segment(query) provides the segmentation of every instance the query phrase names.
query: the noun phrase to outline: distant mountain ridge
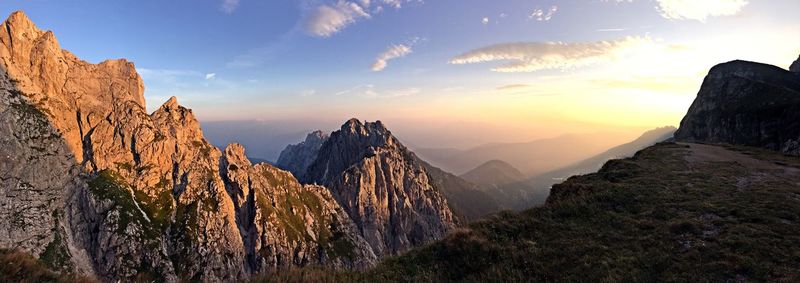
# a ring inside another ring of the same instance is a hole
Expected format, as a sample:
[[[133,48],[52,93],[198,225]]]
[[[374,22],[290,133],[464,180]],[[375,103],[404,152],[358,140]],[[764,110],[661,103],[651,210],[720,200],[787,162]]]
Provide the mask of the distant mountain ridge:
[[[547,197],[548,191],[536,188],[526,180],[529,179],[521,172],[508,163],[500,160],[491,160],[461,175],[460,177],[475,184],[484,192],[492,197],[503,210],[521,210],[526,209],[543,202]]]
[[[596,133],[592,134],[572,134],[551,138],[522,143],[496,143],[483,145],[465,150],[428,148],[415,149],[419,156],[434,165],[444,170],[458,174],[463,174],[490,160],[501,160],[510,164],[527,176],[533,176],[574,163],[601,152],[609,148],[626,142],[633,138],[626,134],[610,133]]]
[[[581,175],[595,172],[601,168],[603,164],[610,160],[631,157],[638,151],[668,139],[672,138],[677,128],[670,126],[666,126],[647,131],[636,139],[630,142],[616,146],[604,152],[574,164],[536,176],[530,178],[528,182],[538,188],[548,188],[554,184],[559,183],[574,175]]]
[[[276,163],[276,166],[289,171],[299,178],[303,178],[306,173],[306,171],[313,163],[316,159],[320,149],[330,136],[318,130],[307,135],[304,141],[295,145],[289,145],[283,150],[281,152]]]

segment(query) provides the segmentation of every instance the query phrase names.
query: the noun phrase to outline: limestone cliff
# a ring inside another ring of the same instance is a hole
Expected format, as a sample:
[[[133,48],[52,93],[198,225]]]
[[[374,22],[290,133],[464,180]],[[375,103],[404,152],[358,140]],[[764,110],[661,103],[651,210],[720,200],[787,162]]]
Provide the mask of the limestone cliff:
[[[207,142],[192,111],[179,105],[174,96],[151,115],[146,113],[143,84],[132,63],[120,59],[90,64],[61,49],[52,32],[39,30],[22,12],[14,12],[0,27],[0,201],[0,248],[19,248],[43,260],[54,268],[93,275],[103,280],[167,280],[236,281],[263,270],[317,264],[343,268],[363,268],[373,265],[376,257],[345,212],[324,188],[301,185],[288,173],[266,164],[251,165],[239,145],[232,145],[224,153]]]

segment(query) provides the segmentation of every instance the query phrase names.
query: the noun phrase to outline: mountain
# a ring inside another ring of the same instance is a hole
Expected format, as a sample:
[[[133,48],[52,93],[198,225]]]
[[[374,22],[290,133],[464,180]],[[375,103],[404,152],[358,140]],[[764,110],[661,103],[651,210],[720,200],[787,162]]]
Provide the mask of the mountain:
[[[205,137],[214,145],[223,148],[227,145],[233,143],[241,144],[246,147],[249,157],[261,160],[266,160],[274,164],[287,143],[295,143],[298,139],[305,138],[308,133],[315,129],[337,129],[341,124],[324,120],[302,120],[286,119],[284,120],[270,120],[266,121],[256,120],[222,121],[202,121],[202,127]]]
[[[301,177],[305,175],[307,169],[315,160],[321,147],[328,138],[328,136],[321,131],[318,130],[311,133],[309,133],[304,141],[295,145],[288,145],[281,153],[275,165],[291,172],[296,176]]]
[[[798,59],[792,63],[789,69],[792,72],[796,73],[800,73],[800,57],[798,57]]]
[[[479,186],[479,188],[494,199],[503,209],[514,210],[520,210],[528,208],[535,204],[542,203],[547,198],[548,190],[538,189],[529,183],[526,176],[510,164],[500,160],[491,160],[461,175],[460,177]]]
[[[515,168],[512,165],[500,160],[491,160],[461,175],[462,178],[469,181],[482,186],[497,187],[513,183],[522,181],[526,179],[525,175]]]
[[[537,188],[549,188],[554,184],[561,182],[571,176],[585,174],[595,172],[599,169],[609,160],[630,157],[640,150],[673,137],[674,134],[677,129],[671,126],[667,126],[654,129],[646,132],[636,139],[632,141],[612,148],[602,153],[574,164],[533,177],[528,180],[531,185]]]
[[[430,180],[430,184],[443,194],[447,201],[449,206],[458,217],[467,222],[473,221],[490,214],[498,212],[501,208],[490,194],[482,190],[476,185],[430,164],[414,155],[415,161],[423,166]],[[290,171],[296,176],[304,176],[307,170],[316,159],[323,144],[329,137],[320,131],[315,131],[308,134],[305,140],[297,144],[290,144],[281,153],[277,166]]]
[[[14,249],[33,255],[49,268],[98,278],[103,281],[236,281],[264,271],[313,265],[344,269],[365,269],[377,263],[377,257],[357,226],[327,188],[300,184],[290,173],[266,164],[251,165],[241,145],[231,144],[222,152],[207,141],[192,111],[181,106],[174,96],[151,114],[145,113],[144,86],[133,64],[124,60],[111,60],[92,65],[61,49],[52,32],[39,30],[22,12],[14,12],[0,27],[0,148],[0,249]],[[438,197],[429,202],[438,203]]]
[[[351,119],[341,126],[340,130],[334,131],[319,150],[316,158],[300,179],[305,183],[323,185],[331,190],[334,196],[358,226],[363,236],[378,256],[399,254],[413,247],[441,238],[458,226],[457,221],[441,191],[434,186],[425,167],[412,152],[402,145],[380,121],[363,123],[356,119]]]
[[[488,161],[495,160],[501,160],[507,162],[527,176],[533,176],[574,163],[599,153],[613,146],[621,144],[633,138],[626,134],[610,133],[596,133],[594,134],[573,134],[521,143],[500,143],[488,144],[464,150],[448,148],[439,149],[435,148],[428,148],[414,149],[419,156],[434,165],[446,171],[461,174],[475,168]]]
[[[704,81],[696,99],[692,104],[675,135],[676,140],[688,142],[723,143],[767,148],[794,155],[800,155],[800,75],[771,65],[742,61],[734,61],[714,66]]]
[[[477,185],[452,174],[419,159],[419,161],[426,170],[433,186],[443,193],[453,211],[467,222],[475,221],[491,214],[501,211],[503,208],[494,197],[492,193],[484,191]]]

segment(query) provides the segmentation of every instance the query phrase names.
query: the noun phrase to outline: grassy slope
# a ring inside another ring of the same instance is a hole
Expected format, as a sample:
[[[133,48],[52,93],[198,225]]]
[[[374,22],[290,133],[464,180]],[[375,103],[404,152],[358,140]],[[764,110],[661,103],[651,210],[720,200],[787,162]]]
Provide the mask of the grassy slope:
[[[37,282],[97,282],[92,279],[73,275],[62,275],[50,269],[43,263],[37,260],[28,254],[20,251],[0,249],[0,282],[14,282],[18,283]]]
[[[368,282],[401,281],[432,282],[455,281],[503,282],[524,281],[622,281],[626,282],[677,281],[682,282],[773,281],[797,282],[800,278],[800,172],[800,159],[756,149],[705,147],[719,149],[723,156],[704,153],[700,146],[665,143],[645,149],[633,158],[608,162],[599,173],[575,177],[556,187],[547,205],[517,214],[505,213],[477,223],[438,242],[386,261],[365,275],[321,273],[307,270],[285,273],[279,278],[290,281],[363,281]]]

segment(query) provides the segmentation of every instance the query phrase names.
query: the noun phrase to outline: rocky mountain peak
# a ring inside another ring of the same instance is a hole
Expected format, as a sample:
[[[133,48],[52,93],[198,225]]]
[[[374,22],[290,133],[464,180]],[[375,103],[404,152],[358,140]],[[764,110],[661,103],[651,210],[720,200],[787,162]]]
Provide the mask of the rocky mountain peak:
[[[345,122],[339,131],[335,131],[319,150],[314,161],[307,169],[301,180],[306,183],[320,184],[328,187],[340,204],[344,207],[376,254],[380,256],[397,254],[416,246],[441,238],[457,226],[456,220],[442,192],[434,186],[426,169],[414,154],[395,139],[381,121],[363,123],[355,118]]]
[[[304,141],[294,145],[288,145],[281,153],[276,163],[278,167],[289,171],[299,179],[304,176],[308,167],[313,163],[317,156],[319,150],[322,146],[329,136],[318,130],[307,135]]]
[[[734,61],[714,66],[706,77],[696,98],[675,135],[676,140],[688,142],[721,143],[760,147],[781,151],[788,154],[800,155],[800,126],[796,122],[800,117],[800,76],[779,67],[758,63],[742,61]]]
[[[796,73],[800,73],[800,55],[797,60],[792,63],[789,69],[792,72]]]
[[[37,27],[23,11],[15,11],[3,22],[3,30],[11,39],[22,40],[28,39],[29,40],[34,40],[40,37],[44,32]]]

